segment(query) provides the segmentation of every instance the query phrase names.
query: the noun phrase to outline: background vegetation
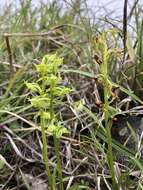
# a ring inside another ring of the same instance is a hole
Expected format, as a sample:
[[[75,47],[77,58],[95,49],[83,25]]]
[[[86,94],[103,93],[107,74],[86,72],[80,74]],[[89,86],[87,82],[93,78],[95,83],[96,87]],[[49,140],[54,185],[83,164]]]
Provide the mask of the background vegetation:
[[[25,84],[25,80],[30,83],[38,81],[38,74],[35,69],[35,65],[39,65],[43,57],[48,54],[57,54],[57,56],[63,58],[63,63],[60,69],[60,73],[62,80],[62,86],[72,88],[71,92],[66,94],[62,100],[61,104],[54,105],[54,110],[56,116],[63,126],[67,129],[69,133],[61,136],[58,143],[61,169],[58,176],[56,173],[57,157],[53,136],[49,131],[45,130],[47,141],[49,165],[52,176],[53,183],[57,189],[77,190],[84,189],[115,189],[125,190],[136,189],[138,190],[143,189],[143,163],[142,152],[143,125],[142,121],[143,107],[143,16],[142,6],[139,1],[135,0],[130,10],[127,10],[128,0],[124,1],[123,17],[122,20],[113,20],[108,14],[99,19],[92,17],[91,11],[88,7],[86,1],[64,1],[65,5],[63,9],[61,2],[55,0],[48,4],[41,1],[40,0],[38,6],[32,6],[32,0],[20,0],[18,6],[14,7],[12,3],[5,7],[0,16],[1,37],[0,40],[0,144],[0,189],[28,189],[41,190],[48,189],[48,184],[42,154],[42,146],[41,131],[39,117],[36,117],[37,109],[32,107],[28,99],[32,96]]]

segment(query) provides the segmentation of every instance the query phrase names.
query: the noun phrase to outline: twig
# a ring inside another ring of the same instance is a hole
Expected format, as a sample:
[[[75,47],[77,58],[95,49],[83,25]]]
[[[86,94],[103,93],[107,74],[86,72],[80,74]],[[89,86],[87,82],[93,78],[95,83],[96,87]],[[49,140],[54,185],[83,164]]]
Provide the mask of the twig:
[[[51,30],[50,32],[40,33],[4,33],[4,35],[2,36],[7,37],[33,37],[42,36],[46,36],[52,33]]]
[[[32,33],[4,33],[3,36],[6,37],[34,37],[43,36],[43,37],[54,33],[55,32],[57,31],[55,30],[62,28],[63,26],[67,26],[65,25],[59,25],[55,27],[50,30],[51,31],[46,32]]]
[[[124,49],[123,62],[123,64],[125,60],[126,48],[127,33],[127,18],[128,20],[127,15],[127,8],[128,0],[124,0],[124,4],[123,15],[123,43]]]
[[[128,19],[128,20],[131,19],[131,18],[136,7],[139,1],[140,0],[136,0],[133,5],[129,14]]]
[[[9,37],[7,36],[5,36],[6,43],[8,54],[10,66],[10,75],[11,77],[14,72],[13,61],[11,49],[9,41]]]
[[[13,172],[12,172],[10,176],[7,180],[6,182],[1,189],[2,190],[4,190],[9,183],[12,179],[15,174],[16,174],[17,168],[17,166]]]

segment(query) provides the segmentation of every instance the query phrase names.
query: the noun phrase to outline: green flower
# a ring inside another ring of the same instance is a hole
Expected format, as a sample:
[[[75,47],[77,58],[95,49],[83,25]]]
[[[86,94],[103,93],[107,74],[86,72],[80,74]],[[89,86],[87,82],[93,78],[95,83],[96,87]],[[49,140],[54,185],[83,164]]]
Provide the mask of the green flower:
[[[41,90],[40,86],[36,83],[31,83],[25,82],[26,85],[28,89],[32,92],[37,92],[41,93],[42,90]]]
[[[41,74],[42,75],[46,75],[48,72],[48,68],[46,64],[42,63],[38,65],[36,65],[36,68],[37,72]]]
[[[56,138],[61,138],[63,134],[69,133],[68,129],[63,126],[59,123],[55,124],[50,124],[48,127],[48,131],[54,135],[56,135]]]
[[[36,66],[37,71],[43,76],[47,74],[53,74],[51,73],[55,74],[58,73],[59,66],[63,63],[63,59],[58,57],[56,54],[51,54],[53,55],[45,55],[42,60],[41,64],[37,65]]]
[[[43,111],[41,115],[39,112],[39,116],[40,114],[42,118],[46,120],[50,120],[51,119],[51,115],[50,112],[45,112]]]
[[[72,89],[67,87],[61,86],[62,87],[57,87],[54,89],[54,93],[52,93],[56,96],[62,97],[68,94],[74,90]]]
[[[84,107],[85,103],[84,99],[81,99],[81,100],[74,102],[74,109],[77,111],[82,111]]]
[[[44,97],[38,96],[39,97],[35,97],[28,100],[30,101],[32,106],[39,109],[45,109],[49,108],[50,103],[50,99],[48,97]]]
[[[45,84],[53,87],[57,86],[57,85],[61,80],[62,79],[58,76],[56,76],[52,74],[53,75],[45,77],[45,81],[44,79]]]

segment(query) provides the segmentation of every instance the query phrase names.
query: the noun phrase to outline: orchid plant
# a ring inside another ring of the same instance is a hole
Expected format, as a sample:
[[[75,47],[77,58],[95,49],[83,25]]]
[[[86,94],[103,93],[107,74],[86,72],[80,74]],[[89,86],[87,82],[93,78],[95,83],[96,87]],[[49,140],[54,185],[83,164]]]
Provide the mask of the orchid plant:
[[[46,133],[49,132],[53,135],[55,151],[56,156],[57,160],[57,165],[56,170],[58,175],[59,183],[59,189],[62,190],[64,189],[63,183],[62,172],[61,162],[60,155],[60,138],[61,138],[63,134],[68,133],[68,129],[61,124],[57,116],[55,109],[56,106],[63,103],[62,101],[64,97],[72,91],[72,89],[61,85],[62,82],[60,66],[63,64],[63,59],[58,56],[56,55],[58,54],[48,54],[50,55],[45,55],[42,60],[41,64],[35,66],[38,73],[38,78],[36,82],[28,83],[30,82],[25,82],[25,83],[27,87],[31,92],[32,96],[29,100],[32,106],[36,108],[38,111],[37,116],[41,117],[40,118],[40,125],[41,129],[43,146],[42,153],[48,179],[50,189],[55,190],[56,188],[56,184],[55,184],[50,170],[48,154],[47,147],[47,142]]]

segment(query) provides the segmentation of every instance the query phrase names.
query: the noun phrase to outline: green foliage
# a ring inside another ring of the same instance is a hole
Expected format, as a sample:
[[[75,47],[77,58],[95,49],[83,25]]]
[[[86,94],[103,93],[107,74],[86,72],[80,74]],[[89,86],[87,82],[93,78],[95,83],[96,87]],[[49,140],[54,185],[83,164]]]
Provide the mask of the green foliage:
[[[3,169],[5,164],[3,160],[0,160],[0,170],[2,170]]]
[[[41,130],[42,134],[43,148],[42,152],[47,173],[49,180],[49,189],[63,189],[62,184],[64,181],[64,190],[67,184],[73,189],[88,189],[88,184],[90,189],[97,183],[100,189],[104,189],[106,185],[102,182],[104,181],[111,187],[113,184],[109,178],[112,174],[112,182],[119,180],[118,186],[122,189],[142,189],[142,161],[140,157],[141,154],[142,138],[136,138],[136,148],[132,149],[114,140],[114,135],[110,136],[115,122],[115,130],[121,131],[122,124],[116,129],[116,123],[118,123],[118,117],[135,114],[141,116],[142,112],[143,98],[143,90],[142,86],[143,80],[143,27],[142,8],[138,0],[135,0],[131,11],[128,9],[129,16],[125,59],[123,60],[124,50],[122,46],[123,38],[122,30],[120,28],[122,21],[112,20],[110,15],[98,20],[96,16],[92,21],[88,18],[92,15],[87,6],[85,1],[68,1],[63,11],[60,1],[54,0],[49,2],[39,1],[37,6],[32,4],[32,0],[25,1],[21,0],[17,9],[14,4],[15,0],[0,12],[1,35],[0,44],[0,123],[2,129],[0,132],[1,154],[13,167],[17,166],[17,157],[21,160],[23,167],[25,164],[22,155],[36,159],[36,166],[39,172],[43,173],[43,168],[39,167],[38,162],[41,166],[41,160],[39,160],[39,138],[37,138],[38,130]],[[0,174],[0,189],[6,183],[6,189],[11,189],[11,183],[17,184],[13,179],[13,170],[8,170],[6,162],[4,166],[0,163],[2,168]],[[72,95],[68,95],[68,100],[71,105],[66,104],[66,109],[64,106],[63,98],[74,90],[63,85],[63,75],[76,90]],[[11,53],[8,53],[3,32],[8,32],[13,36],[9,37]],[[11,54],[14,71],[9,79],[9,57]],[[50,150],[47,150],[47,140],[54,141],[55,155],[50,142]],[[134,179],[130,178],[130,172],[141,172],[140,176],[134,176]],[[65,133],[70,137],[63,137],[61,145],[65,144],[64,148],[60,150],[60,140]],[[50,162],[56,163],[53,174],[52,172]],[[36,177],[38,172],[34,172],[35,165],[32,165],[32,172]],[[71,132],[65,127],[66,126],[71,126]],[[35,123],[30,121],[34,115]],[[11,141],[5,135],[9,133]],[[82,158],[87,158],[87,161],[82,162]],[[49,139],[47,134],[51,135],[54,137]],[[39,57],[43,58],[39,65]],[[112,169],[115,173],[115,181],[114,179]],[[119,155],[120,160],[116,155],[117,151]],[[65,177],[68,171],[67,182]],[[100,99],[98,105],[96,99]],[[59,121],[59,115],[63,122]],[[81,135],[85,130],[85,136]],[[111,155],[111,147],[114,151]],[[30,172],[27,167],[25,171]],[[54,159],[56,154],[57,162]],[[9,128],[3,130],[5,126]],[[133,131],[137,136],[137,131]],[[49,52],[50,54],[42,57]],[[26,87],[30,90],[28,93]],[[39,128],[35,124],[39,124]],[[24,147],[24,151],[20,150]],[[25,170],[24,166],[21,170]],[[35,66],[33,70],[33,63]],[[135,125],[136,129],[139,127]],[[112,166],[114,162],[114,169]]]

